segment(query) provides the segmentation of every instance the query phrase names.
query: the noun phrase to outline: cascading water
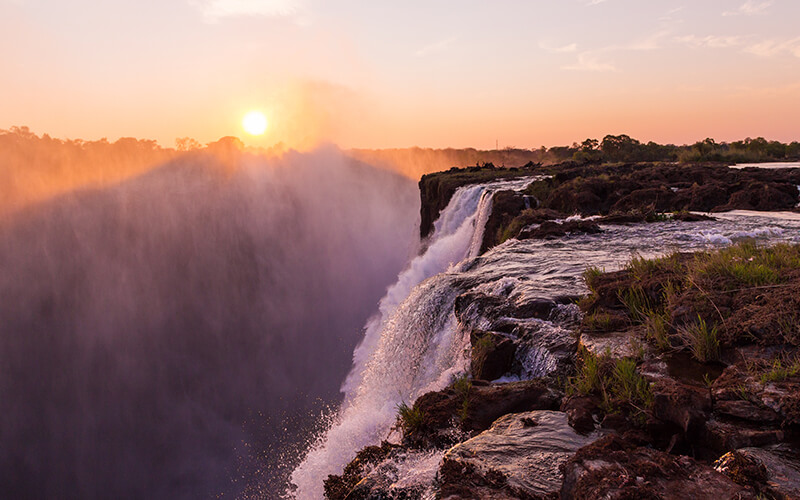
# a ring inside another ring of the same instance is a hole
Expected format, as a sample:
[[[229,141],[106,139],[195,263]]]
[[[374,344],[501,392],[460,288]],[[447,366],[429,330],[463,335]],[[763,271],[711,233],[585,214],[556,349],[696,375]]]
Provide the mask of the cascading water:
[[[338,473],[358,449],[386,437],[394,422],[398,404],[412,401],[422,393],[444,387],[452,377],[466,370],[465,337],[461,335],[452,312],[455,298],[460,292],[453,281],[455,275],[444,272],[466,259],[474,258],[479,253],[485,224],[491,212],[492,193],[502,189],[520,189],[532,181],[527,179],[464,187],[457,190],[434,226],[434,232],[424,253],[413,260],[380,302],[379,313],[367,323],[363,342],[355,350],[353,368],[344,385],[345,401],[331,428],[312,448],[302,464],[293,472],[292,481],[297,488],[293,495],[301,499],[322,498],[322,481],[329,474]]]
[[[296,499],[322,498],[323,480],[331,473],[338,473],[360,448],[387,438],[394,423],[399,402],[410,403],[427,391],[443,389],[454,376],[467,370],[466,351],[470,328],[486,328],[490,322],[478,313],[467,311],[456,318],[454,312],[455,298],[466,291],[499,297],[512,303],[524,303],[535,298],[584,293],[582,272],[591,265],[613,270],[633,255],[651,256],[674,250],[692,251],[751,237],[799,242],[800,220],[792,215],[736,212],[719,216],[721,220],[693,223],[669,222],[628,226],[605,226],[603,234],[574,236],[566,240],[510,240],[478,257],[482,229],[491,208],[491,194],[498,189],[521,188],[525,182],[461,188],[442,213],[427,251],[412,262],[381,302],[380,316],[371,320],[355,356],[354,367],[344,386],[347,399],[327,432],[312,447],[301,466],[292,473]],[[533,336],[522,346],[521,377],[541,376],[552,368],[554,360],[546,344],[554,337],[570,336],[566,329],[579,318],[575,305],[558,306],[550,320],[516,320]],[[417,485],[429,495],[441,454],[413,454],[376,466],[376,472],[392,479],[395,486]],[[460,256],[465,258],[460,265],[455,264]]]

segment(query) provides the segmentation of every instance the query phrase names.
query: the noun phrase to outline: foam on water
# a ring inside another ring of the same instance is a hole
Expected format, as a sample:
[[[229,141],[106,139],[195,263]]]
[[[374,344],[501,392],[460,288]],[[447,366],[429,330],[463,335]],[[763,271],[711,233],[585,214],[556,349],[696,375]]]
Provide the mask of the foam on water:
[[[346,397],[341,411],[331,428],[311,448],[304,461],[293,473],[292,482],[297,488],[292,494],[301,499],[322,498],[322,481],[330,474],[339,473],[358,449],[387,437],[395,420],[398,403],[411,402],[423,393],[444,388],[456,374],[466,371],[467,362],[464,350],[466,335],[459,327],[452,311],[456,296],[461,293],[456,282],[457,263],[473,258],[479,253],[485,223],[491,212],[491,194],[502,189],[519,189],[530,183],[528,179],[464,187],[458,189],[434,226],[435,230],[424,253],[413,260],[380,302],[379,313],[368,322],[363,340],[355,350],[353,368],[343,386]]]
[[[604,233],[553,240],[509,240],[478,257],[475,249],[476,235],[481,234],[475,224],[486,219],[488,191],[503,188],[495,185],[483,191],[476,186],[459,190],[443,213],[427,251],[412,262],[381,303],[380,315],[371,321],[354,360],[354,368],[344,387],[347,394],[345,403],[331,428],[312,446],[302,465],[292,475],[296,498],[321,498],[323,478],[340,471],[360,448],[389,437],[399,402],[411,403],[423,393],[445,387],[455,375],[466,371],[470,329],[487,327],[489,321],[478,314],[460,312],[461,324],[454,314],[455,298],[466,291],[477,291],[511,301],[522,302],[535,298],[584,293],[586,289],[581,276],[588,265],[611,270],[619,267],[634,254],[650,257],[674,250],[691,251],[729,244],[736,239],[751,235],[770,241],[800,241],[800,220],[790,217],[748,213],[729,214],[719,220],[690,223],[673,221],[625,226],[603,226]],[[533,336],[531,343],[520,350],[523,378],[541,376],[555,365],[551,353],[536,342],[537,335],[545,338],[563,335],[577,317],[575,306],[560,306],[549,321],[536,319],[520,320]]]

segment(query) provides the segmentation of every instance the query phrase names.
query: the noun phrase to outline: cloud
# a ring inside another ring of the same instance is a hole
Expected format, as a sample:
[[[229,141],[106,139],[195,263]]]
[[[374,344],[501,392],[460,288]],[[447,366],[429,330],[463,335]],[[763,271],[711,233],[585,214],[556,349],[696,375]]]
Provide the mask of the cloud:
[[[752,44],[745,48],[744,52],[763,57],[771,57],[779,55],[783,53],[788,53],[796,57],[800,58],[800,36],[792,39],[782,41],[773,39],[766,40]]]
[[[658,21],[666,22],[671,21],[675,22],[674,16],[685,9],[686,8],[682,6],[671,9],[658,19],[660,20]]]
[[[199,9],[207,22],[216,22],[224,18],[257,16],[266,17],[300,17],[304,10],[302,3],[297,0],[189,0],[190,4]]]
[[[735,10],[723,12],[722,16],[728,16],[745,15],[749,16],[762,14],[774,3],[773,0],[758,1],[756,0],[747,0]]]
[[[577,43],[572,43],[567,45],[556,47],[554,47],[544,42],[539,42],[539,48],[544,50],[548,52],[557,53],[571,53],[577,51]]]
[[[455,37],[451,37],[446,39],[440,40],[424,47],[416,51],[416,56],[423,57],[431,54],[445,51],[449,46],[458,39]]]
[[[590,0],[586,5],[592,6],[593,5],[597,5],[605,2],[608,0]]]
[[[743,43],[741,37],[737,36],[719,36],[709,35],[704,37],[700,37],[695,35],[688,35],[686,36],[678,37],[674,40],[694,47],[719,48],[727,48],[739,46]]]
[[[577,62],[574,64],[562,67],[563,70],[594,72],[603,72],[616,71],[616,67],[609,63],[600,61],[596,56],[587,52],[585,52],[578,55]]]

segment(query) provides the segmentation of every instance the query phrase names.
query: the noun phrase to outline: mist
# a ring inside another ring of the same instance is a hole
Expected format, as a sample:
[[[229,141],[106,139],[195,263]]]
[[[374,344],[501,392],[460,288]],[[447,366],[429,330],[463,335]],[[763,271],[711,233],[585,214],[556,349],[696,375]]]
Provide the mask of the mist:
[[[168,158],[165,164],[100,186],[76,183],[6,214],[0,221],[0,397],[0,490],[9,497],[152,498],[204,498],[220,495],[263,496],[281,486],[319,412],[340,402],[340,385],[351,366],[354,347],[363,336],[363,327],[390,283],[413,254],[419,202],[414,180],[355,161],[335,148],[322,148],[306,153],[291,152],[270,157],[236,151],[199,151]]]

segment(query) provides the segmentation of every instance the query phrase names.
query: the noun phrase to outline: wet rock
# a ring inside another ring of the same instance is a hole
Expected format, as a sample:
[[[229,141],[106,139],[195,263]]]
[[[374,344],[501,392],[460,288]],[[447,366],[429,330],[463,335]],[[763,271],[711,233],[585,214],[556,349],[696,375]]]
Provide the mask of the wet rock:
[[[761,422],[771,424],[779,423],[782,417],[771,409],[762,407],[750,401],[742,400],[725,400],[717,402],[714,408],[717,414],[747,420],[754,422]]]
[[[629,211],[631,212],[613,213],[609,215],[595,219],[595,222],[602,224],[610,224],[608,225],[618,224],[641,223],[646,222],[646,217],[644,213],[637,211]]]
[[[715,469],[729,477],[738,484],[751,487],[759,494],[771,498],[800,498],[800,459],[797,449],[783,445],[766,448],[742,448],[726,454],[714,463]]]
[[[665,499],[674,500],[690,498],[714,500],[756,498],[748,490],[712,468],[685,456],[675,456],[650,448],[639,447],[615,435],[608,435],[581,449],[562,466],[564,481],[560,492],[561,498],[580,499],[613,498],[622,499]]]
[[[568,424],[566,414],[552,411],[535,411],[526,413],[506,415],[495,422],[490,429],[471,439],[454,447],[446,453],[440,471],[441,485],[439,498],[508,498],[533,499],[554,498],[561,486],[562,476],[559,467],[577,450],[598,438],[599,434],[582,435],[575,432]]]
[[[689,222],[713,221],[717,219],[707,215],[701,214],[685,211],[679,211],[672,214],[671,218],[676,221]]]
[[[603,231],[596,222],[585,220],[572,220],[561,223],[550,221],[545,221],[538,226],[521,230],[517,238],[521,240],[528,239],[550,239],[562,237],[571,234],[595,234]]]
[[[423,422],[419,427],[403,438],[411,446],[419,448],[448,446],[454,444],[461,436],[453,433],[454,427],[468,433],[480,432],[488,428],[493,421],[505,414],[535,410],[556,409],[560,403],[560,396],[540,380],[532,380],[512,383],[479,385],[476,381],[467,391],[456,390],[452,386],[442,391],[427,393],[419,397],[413,406],[423,414]]]
[[[749,184],[743,189],[733,193],[730,198],[727,204],[715,209],[719,211],[736,209],[757,210],[769,211],[772,210],[791,210],[797,203],[797,186],[787,183],[767,183],[755,182]]]
[[[706,422],[706,435],[704,440],[710,448],[720,453],[745,447],[758,447],[776,444],[783,442],[785,438],[785,432],[779,428],[767,428],[739,423],[733,423],[712,418]]]
[[[611,208],[611,212],[623,212],[641,209],[645,207],[650,207],[657,212],[669,211],[673,205],[673,200],[675,196],[674,192],[664,186],[650,188],[637,189],[619,199]]]
[[[770,349],[748,350],[754,356],[747,359],[747,363],[743,362],[728,366],[714,383],[712,389],[715,402],[715,413],[722,416],[740,419],[765,427],[780,425],[784,427],[794,425],[800,422],[800,377],[794,376],[770,382],[761,380],[759,373],[767,373],[777,358],[758,358],[756,352],[766,356]],[[754,368],[748,370],[748,364]]]
[[[481,250],[483,252],[500,243],[499,236],[502,228],[507,226],[526,208],[524,196],[511,190],[495,192],[492,201],[492,211],[485,225]]]
[[[653,394],[653,402],[652,413],[655,418],[675,425],[686,435],[691,438],[701,435],[712,409],[711,393],[708,388],[672,378],[666,361],[659,359],[645,361],[640,368],[640,372],[651,384],[651,390]]]
[[[512,340],[500,334],[476,330],[471,333],[470,338],[472,347],[471,356],[471,371],[474,379],[494,380],[509,372],[513,365],[516,346]]]
[[[476,318],[485,318],[491,322],[500,318],[509,318],[524,319],[535,318],[545,320],[550,319],[553,310],[559,305],[553,300],[545,298],[531,298],[526,300],[516,301],[510,300],[505,297],[478,292],[467,292],[456,297],[454,312],[461,323],[466,324],[477,323]]]
[[[367,494],[369,490],[362,485],[360,489],[361,493],[353,494],[354,488],[366,478],[376,465],[400,451],[402,447],[384,441],[380,446],[369,446],[362,449],[346,467],[341,475],[329,475],[324,482],[325,497],[329,500],[336,500],[368,498]]]
[[[598,356],[608,354],[615,358],[630,357],[634,356],[636,351],[635,347],[631,342],[631,335],[625,331],[614,331],[602,333],[596,332],[589,333],[584,331],[581,335],[580,344],[587,350],[593,354]]]
[[[690,198],[685,208],[690,211],[710,212],[717,207],[726,204],[729,196],[726,188],[720,183],[713,183],[701,185],[693,185],[690,192]]]
[[[563,401],[560,410],[566,414],[570,426],[580,433],[587,434],[595,429],[595,413],[598,407],[598,402],[592,396],[576,395],[566,397]]]

